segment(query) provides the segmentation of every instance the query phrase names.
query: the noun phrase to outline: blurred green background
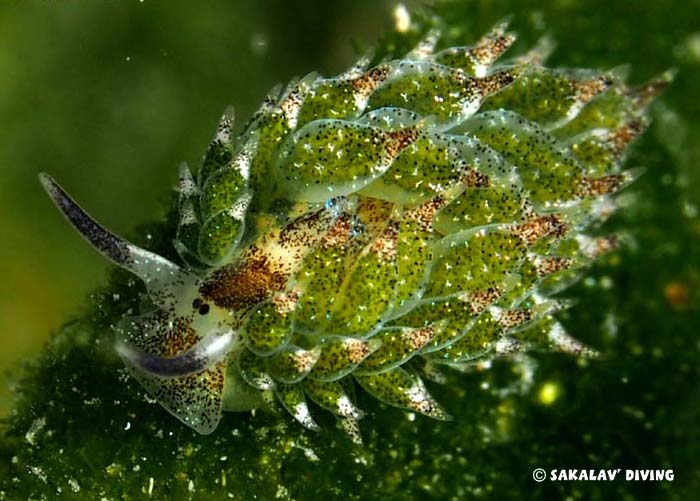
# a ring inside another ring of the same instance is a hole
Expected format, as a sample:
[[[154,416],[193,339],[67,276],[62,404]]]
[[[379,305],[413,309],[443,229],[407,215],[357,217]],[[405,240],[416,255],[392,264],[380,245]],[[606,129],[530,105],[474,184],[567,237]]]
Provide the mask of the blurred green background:
[[[353,40],[373,43],[391,18],[390,2],[371,0],[312,1],[246,0],[196,2],[144,1],[0,1],[0,174],[0,372],[37,352],[50,333],[81,304],[89,291],[102,282],[108,265],[61,218],[39,186],[37,172],[48,171],[95,217],[119,234],[129,234],[138,223],[164,217],[170,194],[181,160],[196,166],[226,105],[234,105],[240,124],[246,121],[272,86],[315,69],[333,75],[354,59]],[[0,413],[7,410],[6,387],[0,393]]]
[[[588,278],[566,294],[580,303],[563,318],[572,333],[602,351],[606,358],[581,369],[571,358],[541,355],[533,393],[501,401],[479,389],[481,378],[465,378],[464,387],[436,391],[450,409],[479,428],[509,423],[500,440],[467,444],[478,456],[456,466],[447,455],[458,449],[455,441],[474,438],[466,422],[459,428],[422,419],[397,427],[390,410],[372,417],[370,440],[378,468],[363,473],[369,479],[382,477],[394,459],[380,455],[396,445],[405,464],[424,456],[399,441],[429,429],[433,434],[422,446],[437,458],[425,471],[442,473],[449,466],[461,486],[472,485],[471,495],[489,496],[494,488],[514,499],[536,493],[579,499],[632,498],[640,494],[657,498],[691,499],[700,495],[700,217],[700,1],[555,0],[531,1],[464,0],[438,3],[437,9],[462,29],[467,43],[509,13],[524,43],[548,32],[559,42],[552,65],[608,68],[630,63],[630,81],[640,82],[675,66],[678,78],[653,108],[653,126],[636,145],[628,166],[646,166],[647,172],[631,189],[638,201],[613,220],[612,227],[628,229],[631,244],[593,268]],[[197,163],[225,106],[234,104],[240,123],[247,119],[271,86],[315,69],[330,76],[351,63],[357,48],[373,44],[392,23],[393,0],[336,0],[86,1],[25,0],[0,2],[0,256],[0,371],[36,355],[45,339],[70,315],[79,314],[88,292],[104,282],[107,264],[67,226],[41,190],[35,175],[42,170],[51,173],[99,220],[120,234],[132,235],[137,224],[164,218],[180,160]],[[665,485],[540,484],[535,491],[528,475],[534,466],[675,468],[676,481]],[[423,486],[415,477],[394,491],[440,494],[443,490],[429,478]],[[340,480],[344,470],[331,461],[317,466]],[[542,391],[553,387],[558,390],[554,403],[544,404]],[[8,409],[5,387],[0,394],[0,412]]]

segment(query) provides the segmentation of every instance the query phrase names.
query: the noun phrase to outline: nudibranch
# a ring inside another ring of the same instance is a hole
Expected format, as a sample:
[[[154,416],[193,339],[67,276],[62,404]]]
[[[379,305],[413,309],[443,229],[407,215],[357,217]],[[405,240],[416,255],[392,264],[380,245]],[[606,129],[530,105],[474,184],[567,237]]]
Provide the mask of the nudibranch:
[[[338,77],[324,78],[314,73],[273,90],[240,134],[234,136],[232,112],[226,112],[196,174],[183,165],[178,188],[179,223],[173,243],[181,259],[177,264],[128,242],[96,223],[49,175],[41,174],[42,183],[61,212],[98,252],[143,280],[151,303],[136,315],[121,320],[117,326],[117,350],[131,375],[168,411],[199,434],[214,432],[224,410],[248,410],[277,401],[306,428],[318,429],[309,402],[337,416],[342,426],[357,438],[357,421],[364,416],[354,399],[361,390],[386,403],[444,421],[449,415],[427,390],[424,379],[436,379],[442,367],[458,369],[533,349],[557,350],[583,356],[594,352],[567,334],[554,315],[570,303],[558,297],[600,255],[617,247],[616,235],[596,236],[596,230],[618,207],[615,194],[638,176],[639,169],[622,170],[629,145],[648,125],[648,105],[670,79],[665,75],[638,87],[627,86],[620,71],[550,69],[544,65],[551,45],[545,41],[523,55],[501,59],[516,38],[502,22],[472,46],[441,48],[439,31],[429,31],[414,50],[397,59],[373,63],[367,56]]]

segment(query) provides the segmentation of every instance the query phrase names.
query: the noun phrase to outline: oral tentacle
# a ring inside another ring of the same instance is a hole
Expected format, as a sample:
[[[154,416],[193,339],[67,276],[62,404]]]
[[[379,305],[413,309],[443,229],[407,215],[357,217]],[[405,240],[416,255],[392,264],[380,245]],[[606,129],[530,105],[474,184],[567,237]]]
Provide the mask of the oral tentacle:
[[[116,350],[124,360],[135,368],[147,373],[164,379],[173,378],[179,378],[202,372],[206,370],[225,359],[237,340],[237,336],[234,330],[219,331],[218,330],[210,333],[189,349],[173,357],[161,357],[146,352],[131,344],[121,341],[117,343]]]

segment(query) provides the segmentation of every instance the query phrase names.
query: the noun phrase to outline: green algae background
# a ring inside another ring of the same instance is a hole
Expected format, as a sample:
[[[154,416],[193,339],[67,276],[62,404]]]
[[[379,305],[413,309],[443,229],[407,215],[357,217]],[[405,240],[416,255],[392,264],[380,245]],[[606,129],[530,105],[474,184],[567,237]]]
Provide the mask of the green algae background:
[[[630,63],[630,80],[637,83],[675,66],[678,78],[654,106],[652,126],[636,145],[627,166],[646,166],[646,174],[630,188],[637,201],[609,222],[610,229],[625,229],[631,238],[628,245],[599,263],[579,285],[565,292],[579,303],[562,317],[569,331],[603,353],[602,359],[584,365],[564,355],[535,354],[536,368],[528,390],[511,364],[499,362],[488,372],[453,375],[448,385],[430,389],[457,419],[445,424],[389,408],[361,395],[359,405],[370,412],[361,423],[366,446],[357,449],[327,420],[321,433],[308,433],[283,413],[227,414],[215,434],[203,438],[178,423],[126,378],[111,347],[110,325],[137,301],[134,279],[121,272],[103,273],[108,267],[60,218],[38,185],[35,174],[43,169],[54,175],[101,221],[145,246],[171,256],[170,196],[179,160],[196,164],[225,105],[235,105],[240,122],[245,122],[271,85],[312,70],[335,74],[353,61],[354,51],[378,41],[382,51],[397,51],[415,39],[392,33],[392,2],[369,1],[299,2],[263,1],[167,2],[147,1],[16,1],[0,4],[0,117],[4,126],[0,147],[0,212],[2,284],[0,288],[0,364],[9,369],[2,406],[6,411],[0,442],[0,499],[315,499],[622,498],[691,499],[700,496],[700,217],[700,86],[700,6],[697,2],[561,1],[534,2],[486,1],[438,2],[436,11],[445,17],[449,37],[468,43],[509,13],[523,47],[549,32],[559,43],[550,65],[608,68]],[[532,469],[537,468],[673,468],[674,482],[533,482]]]

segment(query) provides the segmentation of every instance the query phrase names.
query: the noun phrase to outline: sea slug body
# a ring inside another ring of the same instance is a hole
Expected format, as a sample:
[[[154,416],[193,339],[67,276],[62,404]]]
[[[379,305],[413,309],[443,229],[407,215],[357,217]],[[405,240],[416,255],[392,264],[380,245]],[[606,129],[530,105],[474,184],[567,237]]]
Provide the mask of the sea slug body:
[[[567,334],[553,315],[570,304],[554,295],[575,281],[598,256],[617,247],[616,235],[595,236],[597,226],[617,209],[615,194],[639,176],[639,169],[622,170],[629,144],[647,127],[647,107],[669,80],[666,75],[634,89],[616,72],[546,68],[547,43],[508,60],[504,55],[516,38],[501,22],[472,46],[440,48],[440,33],[431,30],[414,50],[398,59],[376,62],[366,58],[333,79],[311,74],[272,92],[241,133],[234,137],[232,112],[226,113],[196,175],[183,165],[179,185],[179,223],[173,243],[181,258],[180,265],[127,242],[99,225],[47,174],[40,179],[61,212],[95,249],[145,282],[151,305],[117,324],[117,350],[131,374],[170,413],[201,434],[214,432],[224,410],[246,410],[278,401],[303,427],[318,429],[310,402],[336,416],[355,439],[363,411],[355,404],[355,392],[363,391],[386,403],[439,419],[449,419],[449,413],[427,391],[423,379],[434,378],[442,367],[460,369],[476,363],[534,349],[552,349],[584,356],[594,352]]]

